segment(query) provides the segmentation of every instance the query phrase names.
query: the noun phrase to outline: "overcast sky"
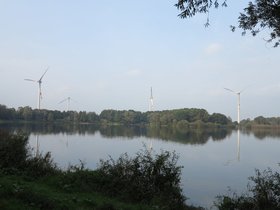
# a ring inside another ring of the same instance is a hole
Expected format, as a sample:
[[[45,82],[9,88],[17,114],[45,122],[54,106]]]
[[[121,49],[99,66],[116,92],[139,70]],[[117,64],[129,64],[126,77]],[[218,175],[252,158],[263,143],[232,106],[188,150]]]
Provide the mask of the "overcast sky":
[[[210,27],[204,27],[207,16],[203,15],[190,19],[181,19],[177,16],[179,12],[174,5],[177,1],[147,0],[136,1],[126,0],[109,0],[105,1],[85,0],[80,1],[68,0],[29,1],[15,0],[0,0],[0,104],[16,108],[23,106],[37,107],[38,84],[26,81],[25,78],[38,80],[49,65],[49,70],[44,76],[42,85],[43,99],[41,108],[63,110],[67,109],[67,103],[58,103],[69,96],[75,100],[70,105],[70,109],[81,111],[92,111],[99,113],[105,109],[148,111],[151,85],[153,89],[155,110],[161,110],[183,108],[205,108],[209,113],[218,112],[230,116],[233,120],[237,120],[237,96],[223,88],[225,87],[237,91],[247,88],[241,95],[241,119],[259,116],[279,116],[280,108],[280,73],[279,64],[280,48],[274,48],[263,41],[268,35],[268,31],[264,31],[259,37],[241,36],[241,31],[231,32],[229,26],[236,24],[238,15],[246,4],[246,1],[228,1],[228,7],[220,10],[212,10],[210,14]]]

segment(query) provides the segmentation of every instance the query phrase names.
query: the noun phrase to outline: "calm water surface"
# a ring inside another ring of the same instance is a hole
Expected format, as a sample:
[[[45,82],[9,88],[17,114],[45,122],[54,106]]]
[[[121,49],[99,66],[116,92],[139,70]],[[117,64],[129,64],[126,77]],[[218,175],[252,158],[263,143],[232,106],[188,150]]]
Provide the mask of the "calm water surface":
[[[269,167],[278,171],[280,140],[280,131],[258,131],[253,133],[247,133],[240,131],[228,131],[224,130],[208,131],[204,130],[188,131],[180,131],[172,129],[151,129],[127,127],[108,127],[100,129],[99,128],[87,126],[82,128],[49,128],[38,126],[18,126],[8,129],[15,130],[22,130],[30,134],[29,143],[35,155],[37,146],[40,152],[45,152],[50,151],[55,162],[62,168],[66,168],[71,164],[79,164],[81,160],[86,163],[86,167],[93,169],[97,167],[100,159],[117,158],[123,153],[127,153],[132,156],[146,145],[148,147],[152,147],[154,151],[158,152],[162,150],[175,151],[179,156],[178,165],[183,165],[182,176],[182,185],[185,195],[189,198],[188,203],[205,207],[210,209],[216,196],[220,194],[227,194],[228,187],[237,192],[241,192],[245,190],[248,182],[248,177],[253,175],[256,168],[262,170]]]

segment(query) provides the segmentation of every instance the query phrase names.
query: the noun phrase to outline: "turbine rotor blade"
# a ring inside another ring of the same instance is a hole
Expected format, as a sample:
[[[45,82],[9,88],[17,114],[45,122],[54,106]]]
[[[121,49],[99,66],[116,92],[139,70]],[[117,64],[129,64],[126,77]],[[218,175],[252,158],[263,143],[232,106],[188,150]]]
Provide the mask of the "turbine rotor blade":
[[[69,99],[72,101],[78,103],[77,101],[71,98]]]
[[[45,71],[44,73],[39,80],[40,82],[48,70],[50,68],[48,67]]]
[[[59,104],[64,102],[69,99],[67,98],[59,102]]]
[[[247,89],[253,85],[248,85],[248,86],[241,90],[240,93],[245,91]]]
[[[27,81],[37,82],[37,81],[30,79],[23,79]]]
[[[226,88],[223,88],[226,90],[232,92],[236,94],[236,92],[230,89]]]

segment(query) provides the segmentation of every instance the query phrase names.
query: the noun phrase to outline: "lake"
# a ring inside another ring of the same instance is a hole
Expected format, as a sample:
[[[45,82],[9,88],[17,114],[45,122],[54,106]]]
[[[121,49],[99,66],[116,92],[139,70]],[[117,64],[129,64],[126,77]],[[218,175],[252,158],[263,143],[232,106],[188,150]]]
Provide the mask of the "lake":
[[[248,181],[248,177],[255,175],[255,169],[265,170],[269,167],[274,170],[279,170],[279,166],[280,130],[260,130],[252,131],[219,129],[211,130],[185,130],[174,128],[155,128],[115,126],[99,127],[91,125],[68,125],[68,126],[56,124],[51,125],[37,124],[1,124],[0,128],[12,131],[23,132],[29,134],[29,145],[32,149],[34,156],[37,150],[43,153],[50,151],[53,159],[60,167],[65,169],[71,164],[85,163],[87,168],[94,169],[97,167],[100,159],[108,159],[110,155],[114,160],[124,153],[128,153],[131,157],[145,147],[151,148],[156,152],[160,152],[161,150],[174,151],[179,155],[178,165],[183,166],[181,179],[183,191],[188,199],[187,204],[199,205],[210,209],[216,196],[222,194],[226,194],[229,187],[238,193],[245,191]]]

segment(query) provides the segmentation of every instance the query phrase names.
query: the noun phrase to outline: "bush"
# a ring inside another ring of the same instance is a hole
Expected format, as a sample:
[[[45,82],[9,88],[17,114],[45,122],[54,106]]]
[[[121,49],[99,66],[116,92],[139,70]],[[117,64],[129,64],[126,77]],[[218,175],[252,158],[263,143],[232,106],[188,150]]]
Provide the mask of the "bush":
[[[52,160],[50,152],[47,152],[45,155],[41,154],[40,154],[37,156],[28,158],[25,162],[25,171],[27,175],[35,177],[40,177],[52,175],[59,173],[60,171],[57,166]]]
[[[103,191],[112,196],[120,196],[121,194],[122,199],[161,206],[161,210],[165,208],[170,209],[184,209],[186,199],[182,193],[180,185],[181,166],[176,166],[178,157],[174,152],[172,153],[163,150],[160,154],[154,155],[146,149],[136,154],[135,158],[131,158],[126,154],[121,155],[116,161],[111,158],[105,161],[101,159],[99,168],[97,170],[103,178],[104,185],[102,191]]]
[[[27,136],[21,135],[22,134],[15,135],[4,131],[0,131],[0,168],[3,169],[11,168],[18,169],[23,169],[25,166],[25,161],[28,157],[28,151],[27,146],[28,140]]]
[[[30,152],[30,148],[28,148],[28,138],[26,135],[18,134],[12,134],[4,131],[0,131],[0,167],[2,171],[9,174],[22,173],[35,178],[50,175],[59,172],[59,170],[56,165],[52,161],[50,153],[46,153],[45,155],[40,154],[34,158]]]
[[[260,210],[273,210],[280,209],[280,174],[277,172],[273,172],[270,168],[261,172],[256,169],[256,175],[248,179],[253,182],[253,185],[248,184],[248,192],[243,194],[239,196],[233,192],[231,196],[227,195],[218,196],[215,205],[219,210],[245,210],[249,209]]]

